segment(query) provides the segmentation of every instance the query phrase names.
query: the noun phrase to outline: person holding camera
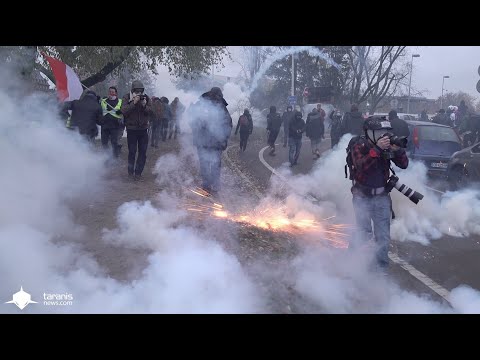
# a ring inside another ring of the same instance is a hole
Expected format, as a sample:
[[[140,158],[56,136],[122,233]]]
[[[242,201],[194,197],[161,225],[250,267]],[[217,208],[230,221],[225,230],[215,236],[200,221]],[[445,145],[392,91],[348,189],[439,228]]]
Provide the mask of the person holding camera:
[[[132,82],[131,92],[125,95],[122,101],[121,111],[124,116],[124,122],[127,130],[128,158],[128,174],[138,180],[140,179],[146,162],[146,153],[148,145],[148,133],[149,123],[154,114],[151,108],[148,96],[144,94],[144,87],[142,81],[136,80]],[[138,150],[138,158],[136,159],[137,148]]]
[[[398,145],[406,146],[405,142],[391,134],[392,127],[389,121],[384,117],[371,116],[363,123],[364,136],[359,137],[358,141],[352,146],[352,164],[351,173],[353,185],[351,189],[353,196],[353,204],[359,236],[359,240],[364,241],[371,239],[373,234],[377,246],[376,255],[376,261],[379,268],[383,270],[388,269],[389,262],[388,253],[390,241],[390,221],[392,213],[392,204],[388,188],[390,173],[391,161],[400,168],[404,169],[408,167],[409,161],[404,148]]]

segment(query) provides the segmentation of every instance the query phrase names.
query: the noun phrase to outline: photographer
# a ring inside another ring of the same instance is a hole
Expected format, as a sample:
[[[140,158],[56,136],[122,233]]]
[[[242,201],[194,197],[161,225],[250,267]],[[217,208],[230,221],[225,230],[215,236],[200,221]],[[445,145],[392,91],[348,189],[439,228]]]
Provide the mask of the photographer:
[[[149,126],[149,121],[154,115],[149,102],[149,97],[144,94],[144,87],[142,82],[136,80],[132,82],[131,92],[124,96],[122,100],[121,112],[124,114],[124,122],[127,130],[128,156],[128,174],[136,179],[140,179],[146,162],[146,153],[148,145],[148,135],[147,130]],[[135,165],[135,159],[138,147],[138,158]]]
[[[389,263],[388,252],[390,240],[390,220],[392,213],[392,204],[388,189],[386,187],[389,181],[391,161],[403,169],[407,168],[409,162],[404,148],[391,144],[392,134],[388,132],[392,130],[390,122],[384,118],[372,116],[367,119],[363,125],[364,134],[352,148],[353,176],[353,185],[351,190],[353,195],[353,203],[359,236],[362,241],[368,241],[372,236],[372,222],[377,246],[376,257],[377,263],[380,268],[386,270]]]

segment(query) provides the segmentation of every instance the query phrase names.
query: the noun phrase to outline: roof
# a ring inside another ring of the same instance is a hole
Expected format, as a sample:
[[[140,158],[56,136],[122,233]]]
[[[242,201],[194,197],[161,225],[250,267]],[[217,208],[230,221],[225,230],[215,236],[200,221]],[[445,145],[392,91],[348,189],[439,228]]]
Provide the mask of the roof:
[[[446,127],[450,127],[448,126],[431,122],[421,121],[405,120],[407,123],[415,126],[433,126]]]

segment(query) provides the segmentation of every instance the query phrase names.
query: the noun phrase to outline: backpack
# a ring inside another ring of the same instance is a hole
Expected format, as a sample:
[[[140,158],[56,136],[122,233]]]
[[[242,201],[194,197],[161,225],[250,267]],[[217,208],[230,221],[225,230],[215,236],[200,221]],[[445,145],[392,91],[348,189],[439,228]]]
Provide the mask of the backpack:
[[[364,135],[360,135],[362,136],[357,135],[352,138],[349,142],[346,149],[346,153],[347,153],[346,157],[345,174],[345,178],[347,178],[353,181],[355,176],[356,170],[356,169],[353,162],[353,157],[352,152],[355,145],[366,141],[366,139]],[[349,171],[349,176],[347,173],[347,167]]]
[[[240,125],[242,127],[248,127],[249,123],[248,119],[246,115],[241,115],[239,119]]]

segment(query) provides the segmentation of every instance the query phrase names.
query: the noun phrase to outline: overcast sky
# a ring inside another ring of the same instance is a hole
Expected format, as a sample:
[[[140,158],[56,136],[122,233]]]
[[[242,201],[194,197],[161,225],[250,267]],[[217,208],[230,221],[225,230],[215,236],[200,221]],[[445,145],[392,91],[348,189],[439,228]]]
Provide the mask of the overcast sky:
[[[479,99],[480,95],[476,90],[476,84],[480,77],[477,71],[480,64],[480,46],[460,46],[456,47],[448,46],[425,46],[423,47],[408,47],[409,54],[419,54],[421,57],[413,59],[412,87],[421,90],[428,90],[423,94],[428,98],[436,98],[441,95],[442,87],[442,81],[444,74],[451,77],[445,80],[444,88],[451,92],[463,91]],[[241,71],[241,67],[235,62],[225,61],[225,69],[217,69],[214,73],[230,76],[236,76]],[[241,55],[240,47],[229,47],[233,57],[239,59]]]

